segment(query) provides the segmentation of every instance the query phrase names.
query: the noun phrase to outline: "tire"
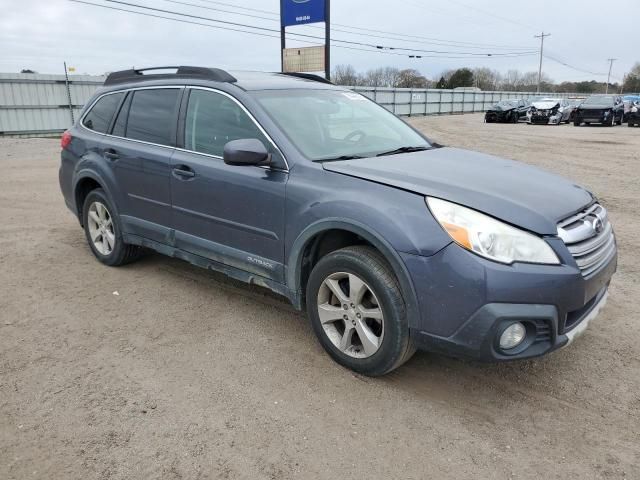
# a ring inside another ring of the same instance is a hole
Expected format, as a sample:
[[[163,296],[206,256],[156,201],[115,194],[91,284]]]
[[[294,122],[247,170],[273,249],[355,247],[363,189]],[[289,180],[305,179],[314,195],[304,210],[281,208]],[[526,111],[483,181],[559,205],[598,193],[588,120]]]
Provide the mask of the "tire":
[[[87,241],[92,252],[101,263],[110,266],[118,266],[127,264],[138,259],[142,251],[141,247],[125,243],[123,239],[121,225],[116,212],[104,191],[99,188],[88,193],[83,206],[83,224]]]
[[[338,250],[323,257],[312,270],[306,289],[307,312],[313,329],[322,347],[337,363],[360,374],[373,377],[383,375],[399,367],[413,355],[415,349],[411,341],[405,305],[399,284],[392,270],[381,254],[371,247],[355,246]],[[359,314],[364,311],[375,313],[378,320]],[[361,294],[352,291],[352,285],[359,285]],[[366,343],[360,340],[361,333],[370,340]],[[320,316],[320,309],[323,313],[323,321]]]

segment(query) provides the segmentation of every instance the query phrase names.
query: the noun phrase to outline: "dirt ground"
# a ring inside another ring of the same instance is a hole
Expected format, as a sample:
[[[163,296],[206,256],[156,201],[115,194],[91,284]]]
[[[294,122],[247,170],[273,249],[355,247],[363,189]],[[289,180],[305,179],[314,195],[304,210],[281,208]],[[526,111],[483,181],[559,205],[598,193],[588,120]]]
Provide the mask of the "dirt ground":
[[[607,307],[582,338],[568,348],[536,361],[488,366],[422,353],[391,375],[376,380],[357,376],[333,363],[316,342],[304,316],[267,292],[235,283],[182,262],[154,255],[124,268],[105,268],[92,257],[76,220],[65,207],[58,186],[59,141],[0,139],[0,479],[87,479],[206,478],[253,479],[640,479],[640,129],[591,127],[483,124],[479,114],[411,120],[437,142],[498,154],[538,165],[569,177],[597,192],[609,211],[618,236],[620,261]]]

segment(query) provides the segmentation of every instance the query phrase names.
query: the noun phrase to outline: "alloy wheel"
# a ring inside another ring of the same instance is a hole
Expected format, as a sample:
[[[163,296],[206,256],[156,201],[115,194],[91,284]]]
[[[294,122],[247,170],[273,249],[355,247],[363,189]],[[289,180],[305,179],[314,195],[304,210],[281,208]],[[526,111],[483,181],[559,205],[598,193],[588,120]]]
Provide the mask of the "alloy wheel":
[[[94,201],[89,207],[87,220],[89,231],[89,235],[95,249],[102,255],[107,256],[112,253],[115,246],[116,239],[112,216],[105,205],[98,201]]]
[[[325,333],[334,346],[343,353],[353,358],[367,358],[375,354],[381,346],[384,334],[384,315],[376,296],[370,286],[358,276],[352,273],[338,272],[327,277],[323,282],[318,292],[317,305],[320,321]]]

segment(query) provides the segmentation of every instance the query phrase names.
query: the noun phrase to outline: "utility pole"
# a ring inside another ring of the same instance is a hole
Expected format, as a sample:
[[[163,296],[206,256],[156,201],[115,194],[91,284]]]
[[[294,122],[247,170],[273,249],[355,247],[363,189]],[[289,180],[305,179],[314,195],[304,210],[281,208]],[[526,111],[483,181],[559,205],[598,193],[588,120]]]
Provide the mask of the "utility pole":
[[[606,60],[609,61],[610,65],[608,75],[606,87],[605,92],[606,95],[608,92],[609,86],[611,73],[612,69],[613,62],[618,59],[612,58],[610,58]]]
[[[541,35],[535,35],[534,38],[540,38],[541,40],[540,54],[539,63],[539,67],[537,87],[537,93],[540,93],[540,89],[542,77],[542,63],[543,57],[544,41],[545,37],[547,37],[551,35],[550,33],[546,34],[543,32],[541,32]]]

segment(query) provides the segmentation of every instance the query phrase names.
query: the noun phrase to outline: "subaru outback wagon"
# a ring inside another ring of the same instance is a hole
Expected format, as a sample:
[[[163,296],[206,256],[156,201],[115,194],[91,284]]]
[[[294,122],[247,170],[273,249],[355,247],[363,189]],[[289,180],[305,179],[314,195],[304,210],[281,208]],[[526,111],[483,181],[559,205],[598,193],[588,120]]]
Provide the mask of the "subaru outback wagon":
[[[94,255],[105,265],[115,266],[134,261],[146,248],[268,288],[288,298],[297,309],[305,309],[320,343],[336,362],[368,376],[382,375],[396,368],[419,349],[482,360],[503,361],[541,356],[568,344],[585,329],[606,301],[608,286],[617,265],[616,240],[605,209],[590,192],[565,179],[530,166],[484,154],[437,145],[390,112],[359,94],[309,75],[233,72],[195,67],[180,67],[170,70],[134,70],[112,73],[88,104],[77,123],[63,135],[59,181],[67,205],[78,218]]]

